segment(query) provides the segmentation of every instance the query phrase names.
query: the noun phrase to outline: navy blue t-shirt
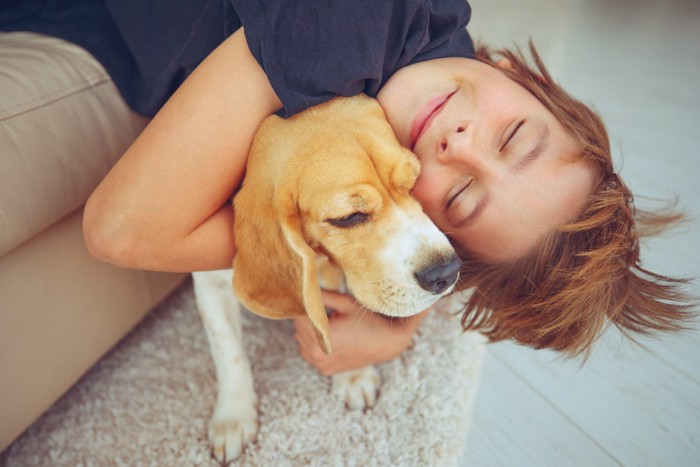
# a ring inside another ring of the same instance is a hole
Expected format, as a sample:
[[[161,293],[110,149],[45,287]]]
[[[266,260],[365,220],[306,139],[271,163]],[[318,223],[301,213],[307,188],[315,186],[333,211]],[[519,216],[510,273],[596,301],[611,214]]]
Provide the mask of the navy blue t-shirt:
[[[64,38],[85,48],[103,64],[127,102],[135,111],[148,116],[154,115],[177,88],[202,60],[227,37],[243,25],[252,54],[264,69],[283,106],[283,115],[289,116],[339,95],[349,96],[364,92],[374,97],[381,87],[394,72],[406,65],[440,57],[473,57],[473,43],[465,29],[472,12],[466,0],[120,0],[6,0],[0,10],[0,30],[22,30],[39,32]]]

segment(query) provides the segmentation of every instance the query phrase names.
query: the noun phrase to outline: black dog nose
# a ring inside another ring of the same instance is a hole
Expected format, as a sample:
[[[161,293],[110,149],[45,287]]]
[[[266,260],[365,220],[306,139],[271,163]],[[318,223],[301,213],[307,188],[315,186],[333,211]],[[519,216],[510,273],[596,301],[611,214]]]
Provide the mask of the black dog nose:
[[[461,264],[461,261],[457,255],[453,253],[451,257],[446,260],[441,260],[440,262],[432,264],[416,272],[414,275],[422,289],[437,295],[441,293],[454,284],[457,280]]]

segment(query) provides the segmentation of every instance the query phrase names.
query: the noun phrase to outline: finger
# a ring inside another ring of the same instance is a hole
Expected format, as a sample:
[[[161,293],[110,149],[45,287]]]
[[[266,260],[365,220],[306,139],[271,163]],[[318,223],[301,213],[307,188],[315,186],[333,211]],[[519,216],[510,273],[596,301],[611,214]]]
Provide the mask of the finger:
[[[313,348],[300,348],[299,351],[301,357],[309,364],[322,374],[328,375],[329,370],[333,367],[334,363],[332,359],[320,350],[316,344]]]
[[[302,349],[312,349],[318,345],[316,337],[311,324],[307,318],[295,319],[295,332],[294,336],[301,350]]]
[[[316,354],[314,348],[318,345],[309,342],[301,336],[301,342],[298,341],[299,346],[298,350],[303,359],[314,366],[316,366],[317,361]]]
[[[315,366],[320,362],[328,360],[329,357],[321,348],[318,341],[315,330],[308,319],[304,317],[305,318],[295,318],[295,324],[296,328],[294,336],[299,347],[299,351],[303,358]]]
[[[297,332],[304,331],[310,326],[310,323],[308,318],[304,316],[305,317],[298,317],[293,319],[295,328]]]
[[[325,306],[330,308],[339,313],[344,314],[350,314],[355,312],[361,307],[352,295],[326,290],[322,290],[322,300]]]

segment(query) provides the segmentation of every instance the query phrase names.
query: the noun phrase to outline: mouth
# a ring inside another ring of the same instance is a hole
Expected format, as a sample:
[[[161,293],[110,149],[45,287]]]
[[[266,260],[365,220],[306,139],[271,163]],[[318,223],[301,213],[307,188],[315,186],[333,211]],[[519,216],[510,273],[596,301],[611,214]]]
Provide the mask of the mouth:
[[[448,94],[435,98],[428,102],[422,110],[418,113],[411,126],[410,136],[409,140],[410,144],[410,149],[413,151],[417,143],[420,138],[430,126],[433,120],[438,116],[449,100],[457,91],[453,91]]]

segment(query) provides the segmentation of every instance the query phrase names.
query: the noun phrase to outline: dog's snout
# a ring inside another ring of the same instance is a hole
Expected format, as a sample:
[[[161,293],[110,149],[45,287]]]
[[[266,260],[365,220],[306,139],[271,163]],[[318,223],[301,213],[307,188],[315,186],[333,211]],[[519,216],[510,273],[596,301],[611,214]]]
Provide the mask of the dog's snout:
[[[436,295],[440,294],[453,285],[457,280],[461,264],[459,257],[453,253],[448,259],[433,263],[415,273],[414,275],[421,288]]]

